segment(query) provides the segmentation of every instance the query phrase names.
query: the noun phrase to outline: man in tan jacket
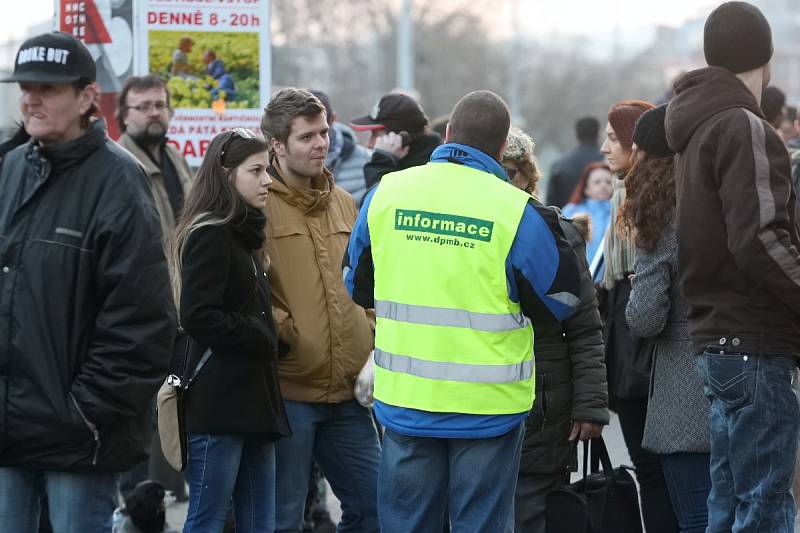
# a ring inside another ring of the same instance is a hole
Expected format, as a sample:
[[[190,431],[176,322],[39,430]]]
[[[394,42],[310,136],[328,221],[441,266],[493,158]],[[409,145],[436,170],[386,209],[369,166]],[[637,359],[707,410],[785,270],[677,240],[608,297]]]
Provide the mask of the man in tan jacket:
[[[164,82],[158,76],[129,77],[119,94],[117,118],[122,135],[117,142],[132,154],[141,164],[150,178],[151,191],[159,217],[162,233],[162,244],[166,255],[168,256],[179,213],[194,176],[186,161],[176,149],[166,143],[166,135],[171,114],[168,91]],[[120,481],[120,490],[124,495],[133,490],[137,483],[149,478],[160,481],[167,489],[172,490],[181,502],[187,498],[183,476],[169,465],[163,456],[157,431],[153,431],[149,464],[145,463],[124,474]]]
[[[376,504],[377,478],[380,450],[377,432],[370,412],[353,399],[354,381],[373,347],[373,331],[367,313],[353,303],[345,289],[341,273],[341,263],[357,213],[352,197],[336,185],[324,164],[328,148],[328,126],[323,106],[316,97],[304,90],[289,88],[275,94],[266,107],[261,128],[270,145],[272,164],[270,171],[273,181],[267,203],[267,244],[271,261],[271,283],[279,336],[286,353],[279,363],[281,388],[294,436],[278,441],[276,449],[277,532],[297,532],[301,530],[312,459],[319,464],[342,505],[343,516],[338,532],[378,532]]]

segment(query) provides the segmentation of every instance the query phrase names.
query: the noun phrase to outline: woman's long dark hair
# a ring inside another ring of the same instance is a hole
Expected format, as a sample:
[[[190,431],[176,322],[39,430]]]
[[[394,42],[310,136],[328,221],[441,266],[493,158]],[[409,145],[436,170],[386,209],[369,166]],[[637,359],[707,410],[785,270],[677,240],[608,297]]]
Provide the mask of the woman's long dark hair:
[[[175,303],[179,306],[180,298],[182,257],[186,242],[192,232],[204,226],[223,225],[230,223],[243,222],[247,216],[247,205],[235,188],[232,179],[237,167],[254,154],[267,152],[267,142],[261,137],[242,137],[234,131],[220,133],[211,141],[195,180],[187,197],[177,226],[170,256]]]
[[[622,234],[632,236],[637,247],[650,251],[654,250],[663,232],[670,222],[676,205],[676,191],[674,177],[674,156],[655,158],[639,150],[635,150],[633,155],[634,163],[625,178],[626,198],[621,210],[618,221],[619,230]]]

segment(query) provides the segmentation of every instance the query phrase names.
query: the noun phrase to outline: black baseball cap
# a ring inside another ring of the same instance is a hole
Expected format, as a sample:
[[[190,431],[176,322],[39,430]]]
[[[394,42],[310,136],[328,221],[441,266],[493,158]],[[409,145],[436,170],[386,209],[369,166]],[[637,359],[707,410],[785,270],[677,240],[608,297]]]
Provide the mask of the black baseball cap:
[[[74,82],[83,79],[96,80],[96,65],[90,53],[84,44],[78,39],[66,33],[60,32],[51,32],[30,38],[21,45],[16,56],[13,74],[1,80],[3,82],[22,82],[62,84]]]
[[[411,133],[420,132],[428,123],[428,119],[419,104],[412,98],[404,94],[392,93],[381,97],[369,114],[353,119],[349,124],[355,131],[367,131],[385,129],[395,132],[405,131]]]

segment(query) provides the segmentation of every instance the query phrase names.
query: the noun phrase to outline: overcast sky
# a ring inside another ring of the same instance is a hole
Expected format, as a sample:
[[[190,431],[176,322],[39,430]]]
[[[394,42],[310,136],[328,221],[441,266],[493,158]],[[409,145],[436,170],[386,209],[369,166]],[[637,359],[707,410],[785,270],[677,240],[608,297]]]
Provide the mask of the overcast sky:
[[[689,18],[697,16],[704,17],[719,0],[519,0],[523,33],[529,36],[545,37],[553,33],[590,36],[594,34],[605,34],[618,26],[624,34],[638,34],[659,24],[675,26]],[[0,43],[25,36],[29,27],[38,23],[52,21],[54,10],[54,0],[25,0],[15,3],[14,9],[0,18]],[[448,0],[415,0],[444,2]]]

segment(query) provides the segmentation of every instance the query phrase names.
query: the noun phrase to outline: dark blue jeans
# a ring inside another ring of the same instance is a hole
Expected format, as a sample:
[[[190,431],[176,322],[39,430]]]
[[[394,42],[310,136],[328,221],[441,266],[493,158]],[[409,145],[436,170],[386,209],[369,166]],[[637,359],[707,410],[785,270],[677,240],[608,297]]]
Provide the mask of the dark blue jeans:
[[[39,528],[41,498],[45,492],[48,498],[49,518],[53,531],[57,533],[107,533],[111,531],[113,511],[116,507],[117,475],[110,473],[75,473],[34,471],[20,468],[6,467],[0,469],[0,532],[37,533]]]
[[[521,425],[500,437],[478,439],[430,438],[405,436],[386,429],[384,436],[378,494],[381,533],[441,533],[449,515],[452,533],[490,532],[495,533],[512,533],[514,526],[514,498],[525,426]]]
[[[701,365],[705,382],[705,394],[711,400],[710,421],[711,450],[710,467],[712,486],[708,501],[709,519],[708,532],[762,532],[777,533],[793,531],[795,512],[794,500],[790,491],[800,430],[800,405],[791,384],[797,364],[794,357],[755,356],[744,353],[729,353],[725,347],[708,347],[702,356]]]
[[[276,533],[299,533],[303,526],[303,513],[309,486],[312,459],[317,462],[328,480],[334,493],[341,502],[342,516],[337,532],[378,533],[377,499],[378,467],[381,452],[377,433],[370,410],[358,404],[355,400],[332,404],[300,402],[285,400],[284,404],[293,432],[293,436],[279,440],[276,447],[277,473],[277,506]]]
[[[660,456],[667,486],[674,511],[678,521],[681,533],[705,533],[708,520],[707,502],[711,486],[709,469],[710,459],[710,453],[674,453]]]
[[[261,533],[273,531],[275,522],[275,450],[274,443],[260,436],[189,434],[188,474],[190,489],[188,513],[183,533],[209,533],[222,531],[232,502],[237,533]]]

